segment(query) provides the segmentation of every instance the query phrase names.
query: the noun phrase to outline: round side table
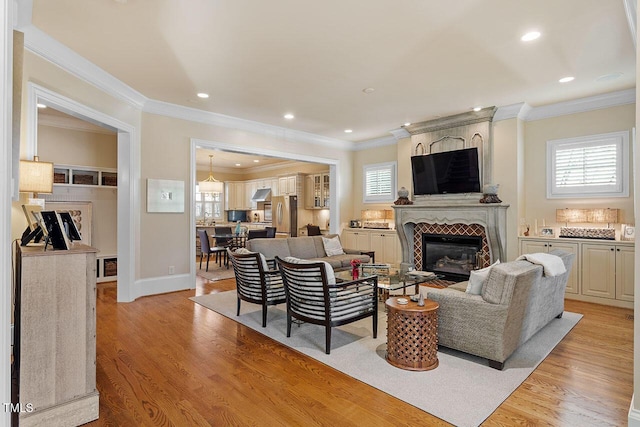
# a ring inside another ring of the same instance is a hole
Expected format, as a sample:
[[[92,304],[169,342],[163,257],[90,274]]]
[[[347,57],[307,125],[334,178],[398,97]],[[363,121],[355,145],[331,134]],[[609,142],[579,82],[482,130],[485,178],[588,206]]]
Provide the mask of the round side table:
[[[389,363],[401,369],[421,371],[434,369],[438,366],[437,347],[437,310],[439,306],[437,302],[425,299],[425,306],[418,306],[416,302],[410,301],[404,305],[397,302],[398,297],[392,297],[386,300],[387,314],[387,353],[386,358]]]

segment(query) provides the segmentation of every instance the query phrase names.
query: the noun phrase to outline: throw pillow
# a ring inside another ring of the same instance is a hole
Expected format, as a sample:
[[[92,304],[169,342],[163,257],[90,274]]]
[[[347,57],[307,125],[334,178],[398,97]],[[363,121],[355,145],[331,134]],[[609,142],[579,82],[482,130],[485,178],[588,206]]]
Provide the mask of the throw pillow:
[[[332,267],[328,262],[324,261],[317,261],[302,259],[290,256],[283,259],[286,262],[294,264],[311,264],[320,262],[324,263],[327,277],[327,282],[330,286],[336,284],[336,280],[334,271]]]
[[[476,270],[472,270],[470,273],[469,282],[466,291],[467,293],[475,295],[481,295],[482,288],[488,277],[492,267],[500,263],[500,260],[498,260],[489,266],[482,269]]]
[[[324,248],[327,256],[342,255],[345,253],[340,243],[339,236],[334,236],[336,237],[330,238],[322,237]]]

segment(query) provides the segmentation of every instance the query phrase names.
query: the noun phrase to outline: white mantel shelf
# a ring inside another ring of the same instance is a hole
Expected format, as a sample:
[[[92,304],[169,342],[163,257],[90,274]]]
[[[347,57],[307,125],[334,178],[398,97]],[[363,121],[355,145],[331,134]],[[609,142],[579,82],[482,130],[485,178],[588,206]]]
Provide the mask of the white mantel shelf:
[[[402,246],[402,263],[413,264],[414,230],[415,224],[427,223],[432,224],[463,224],[467,225],[478,224],[484,226],[490,251],[491,262],[497,259],[506,260],[506,214],[509,204],[501,203],[482,203],[465,200],[450,200],[440,199],[424,203],[409,205],[394,205],[395,215],[395,223]]]

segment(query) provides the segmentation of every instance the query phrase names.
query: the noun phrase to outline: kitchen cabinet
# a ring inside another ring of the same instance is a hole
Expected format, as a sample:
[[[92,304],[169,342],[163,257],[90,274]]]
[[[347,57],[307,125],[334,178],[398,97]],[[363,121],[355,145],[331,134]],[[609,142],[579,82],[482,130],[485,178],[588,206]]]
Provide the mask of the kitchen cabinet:
[[[305,208],[310,209],[322,209],[329,208],[330,192],[329,172],[325,173],[307,175],[305,178]]]
[[[565,293],[576,294],[579,292],[578,287],[578,280],[580,268],[579,266],[581,261],[578,254],[578,243],[545,239],[538,240],[522,240],[520,254],[537,253],[546,253],[556,249],[558,249],[575,254],[575,256],[570,275],[568,279],[567,285]]]
[[[627,308],[633,308],[634,292],[634,242],[586,239],[547,238],[533,237],[520,237],[520,253],[547,252],[554,249],[562,249],[576,254],[576,256],[565,294],[566,298]]]
[[[246,181],[245,184],[245,195],[244,199],[245,203],[245,210],[253,210],[257,209],[257,202],[251,199],[258,188],[258,181]]]
[[[278,178],[278,187],[279,195],[299,195],[297,189],[298,179],[298,175],[292,175],[290,176],[284,176]]]
[[[583,285],[582,294],[590,296],[628,301],[633,301],[634,294],[633,290],[634,282],[634,248],[612,244],[607,245],[597,244],[583,244],[582,259],[584,267],[582,285]]]
[[[236,182],[230,181],[225,183],[225,210],[245,210],[247,202],[245,199],[245,182]]]

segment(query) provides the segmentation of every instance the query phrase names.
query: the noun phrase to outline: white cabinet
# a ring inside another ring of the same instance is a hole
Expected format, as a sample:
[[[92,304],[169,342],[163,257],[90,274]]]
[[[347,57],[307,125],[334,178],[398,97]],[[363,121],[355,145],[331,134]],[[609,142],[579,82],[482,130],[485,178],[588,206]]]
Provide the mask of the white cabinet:
[[[627,301],[633,301],[634,269],[634,248],[629,246],[594,244],[583,244],[582,257],[583,264],[582,291],[583,295]]]
[[[399,264],[401,251],[400,241],[396,232],[394,231],[372,231],[370,234],[370,250],[375,251],[375,258],[377,263]]]
[[[244,182],[236,182],[230,181],[225,183],[225,210],[242,210],[246,209],[245,191],[245,187]]]
[[[251,199],[259,187],[258,181],[246,181],[245,184],[245,209],[250,210],[257,209],[257,202]]]
[[[579,268],[580,262],[578,251],[578,243],[544,239],[538,240],[521,240],[520,254],[537,253],[546,253],[556,249],[558,249],[575,254],[574,261],[565,292],[571,294],[575,294],[579,293],[578,287],[579,283],[578,279],[580,270]]]
[[[344,229],[341,237],[342,247],[349,249],[355,249],[363,251],[375,251],[375,263],[386,263],[399,265],[401,258],[401,246],[396,230],[353,229]]]
[[[329,172],[325,173],[308,175],[305,178],[305,208],[310,209],[320,209],[329,208],[330,192]]]
[[[520,237],[520,253],[548,252],[554,249],[559,249],[574,253],[576,256],[565,294],[567,298],[590,302],[629,308],[633,308],[634,294],[634,242],[628,242],[587,239],[577,239]]]
[[[297,175],[290,176],[278,177],[278,189],[279,195],[297,195]]]

